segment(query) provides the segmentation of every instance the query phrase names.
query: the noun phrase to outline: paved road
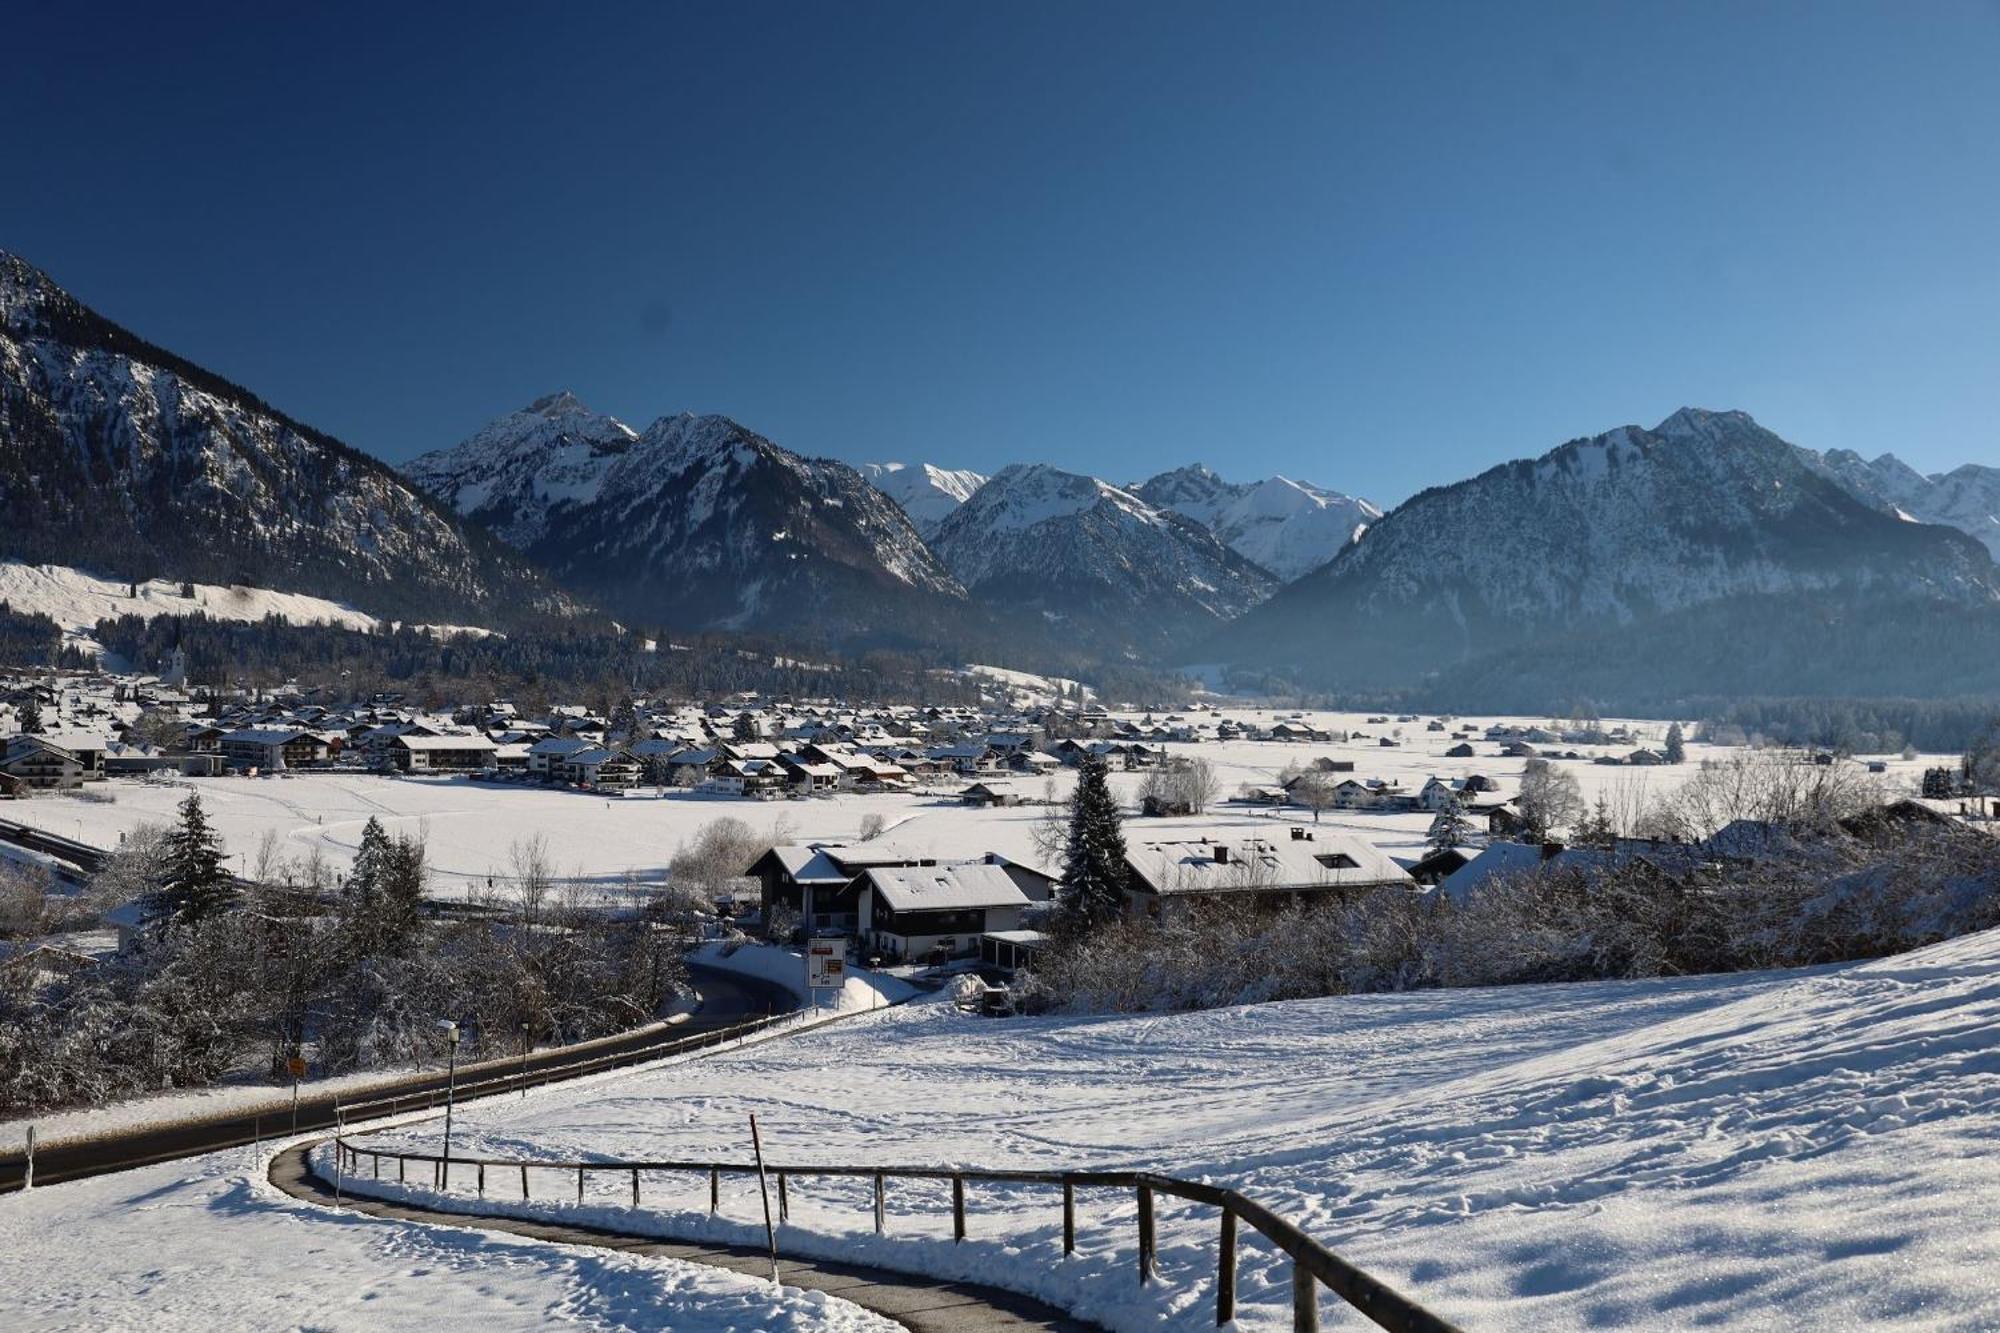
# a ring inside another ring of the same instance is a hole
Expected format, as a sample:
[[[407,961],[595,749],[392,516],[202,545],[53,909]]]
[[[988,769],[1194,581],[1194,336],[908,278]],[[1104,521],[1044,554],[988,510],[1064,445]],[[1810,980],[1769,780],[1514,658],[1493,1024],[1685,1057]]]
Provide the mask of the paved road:
[[[898,1322],[917,1333],[1092,1333],[1096,1328],[1029,1297],[973,1283],[940,1280],[840,1262],[781,1257],[781,1279],[786,1285],[833,1294]],[[770,1276],[770,1254],[757,1247],[671,1241],[580,1225],[479,1216],[346,1195],[337,1201],[330,1185],[310,1170],[306,1145],[276,1155],[270,1167],[271,1182],[296,1198],[387,1219],[501,1231],[543,1241],[599,1247],[626,1253],[678,1259],[725,1269],[761,1279]]]
[[[690,969],[704,1000],[698,1012],[681,1023],[641,1030],[587,1044],[535,1053],[527,1060],[525,1082],[531,1086],[646,1061],[716,1043],[745,1023],[797,1007],[788,994],[766,983],[705,968]],[[231,1113],[46,1146],[36,1153],[36,1184],[57,1183],[279,1137],[293,1132],[289,1109],[273,1115],[267,1107],[261,1113]],[[338,1107],[352,1108],[364,1097],[368,1115],[389,1115],[441,1105],[448,1080],[443,1072],[432,1072],[339,1095],[302,1090],[297,1121],[299,1132],[333,1128]],[[457,1095],[464,1100],[520,1092],[524,1078],[520,1060],[500,1060],[459,1070]],[[25,1171],[25,1155],[15,1151],[0,1155],[0,1193],[21,1188]]]

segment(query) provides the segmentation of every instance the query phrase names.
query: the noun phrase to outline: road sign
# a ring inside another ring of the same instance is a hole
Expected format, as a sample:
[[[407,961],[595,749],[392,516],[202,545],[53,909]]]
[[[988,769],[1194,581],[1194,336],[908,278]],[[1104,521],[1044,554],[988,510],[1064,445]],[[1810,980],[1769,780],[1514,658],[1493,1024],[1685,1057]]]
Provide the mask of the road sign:
[[[812,939],[808,944],[808,987],[813,990],[840,988],[844,982],[846,942],[844,938]]]
[[[287,1067],[290,1074],[295,1080],[304,1078],[307,1071],[307,1061],[301,1057],[295,1056],[288,1059]]]

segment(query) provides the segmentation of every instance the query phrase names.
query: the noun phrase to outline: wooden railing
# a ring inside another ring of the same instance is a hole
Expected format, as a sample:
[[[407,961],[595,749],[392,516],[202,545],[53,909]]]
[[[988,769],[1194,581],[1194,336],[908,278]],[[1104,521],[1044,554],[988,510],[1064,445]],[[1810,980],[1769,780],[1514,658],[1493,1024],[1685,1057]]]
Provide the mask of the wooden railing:
[[[967,1238],[968,1184],[1044,1185],[1061,1190],[1064,1255],[1076,1250],[1076,1192],[1080,1189],[1131,1190],[1136,1202],[1137,1278],[1142,1285],[1157,1281],[1155,1197],[1163,1194],[1220,1210],[1215,1316],[1218,1327],[1235,1318],[1238,1226],[1245,1222],[1291,1259],[1294,1333],[1316,1333],[1322,1284],[1375,1324],[1398,1333],[1458,1333],[1456,1326],[1347,1261],[1262,1204],[1232,1189],[1150,1172],[1114,1171],[1015,1171],[926,1167],[763,1165],[762,1171],[775,1178],[779,1221],[789,1220],[789,1181],[813,1176],[871,1180],[874,1231],[886,1234],[886,1189],[890,1180],[946,1181],[950,1186],[953,1240]],[[518,1179],[522,1200],[530,1199],[530,1170],[576,1174],[576,1203],[583,1203],[588,1175],[629,1176],[631,1207],[639,1208],[643,1175],[688,1174],[707,1176],[709,1213],[720,1212],[723,1176],[759,1176],[758,1163],[703,1161],[624,1161],[560,1162],[442,1156],[380,1148],[342,1137],[334,1139],[338,1178],[361,1178],[363,1157],[370,1159],[369,1178],[382,1179],[383,1162],[394,1162],[397,1182],[407,1183],[410,1162],[429,1168],[432,1188],[449,1190],[453,1169],[475,1172],[479,1197],[485,1197],[490,1169]]]

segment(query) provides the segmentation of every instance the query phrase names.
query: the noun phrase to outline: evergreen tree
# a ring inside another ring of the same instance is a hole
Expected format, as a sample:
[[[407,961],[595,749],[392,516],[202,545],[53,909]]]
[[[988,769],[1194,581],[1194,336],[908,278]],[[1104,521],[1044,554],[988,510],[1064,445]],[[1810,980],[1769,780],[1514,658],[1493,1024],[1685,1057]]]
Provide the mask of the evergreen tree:
[[[644,738],[639,735],[640,725],[637,709],[631,697],[625,697],[613,708],[608,721],[607,740],[620,740],[630,743]]]
[[[1609,849],[1616,845],[1617,829],[1606,797],[1600,793],[1591,812],[1574,830],[1574,840],[1580,846]]]
[[[376,918],[392,847],[391,840],[377,817],[371,816],[364,826],[355,858],[346,886],[346,894],[351,915],[360,921],[371,922]]]
[[[1126,869],[1126,851],[1120,812],[1108,783],[1108,766],[1103,758],[1090,754],[1080,764],[1078,786],[1072,802],[1064,865],[1064,881],[1055,919],[1059,932],[1070,937],[1088,936],[1118,919],[1123,910]]]
[[[381,937],[390,947],[400,950],[417,932],[421,919],[421,904],[426,876],[425,849],[419,839],[399,837],[388,841],[382,860],[379,884]]]
[[[221,914],[234,902],[235,886],[222,867],[223,853],[220,837],[210,828],[197,794],[191,792],[180,807],[180,821],[165,836],[159,889],[154,897],[155,913],[169,926],[178,923],[194,924]]]
[[[1686,761],[1684,734],[1678,721],[1671,723],[1665,737],[1664,757],[1669,764],[1680,764]]]
[[[1427,835],[1427,847],[1434,852],[1442,851],[1465,844],[1472,837],[1473,827],[1466,817],[1457,793],[1447,795],[1446,803],[1435,816]]]
[[[32,694],[27,696],[18,708],[18,716],[20,731],[24,734],[41,734],[44,729],[39,701]]]
[[[759,738],[758,728],[755,720],[749,712],[745,711],[735,719],[732,736],[735,742],[742,743],[756,742]]]

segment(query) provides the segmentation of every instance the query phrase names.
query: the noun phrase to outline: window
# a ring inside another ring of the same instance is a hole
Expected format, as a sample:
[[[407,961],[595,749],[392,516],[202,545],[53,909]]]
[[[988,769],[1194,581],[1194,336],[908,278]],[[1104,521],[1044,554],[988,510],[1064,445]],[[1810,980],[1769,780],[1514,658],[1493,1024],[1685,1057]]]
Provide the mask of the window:
[[[1358,862],[1346,853],[1317,853],[1314,858],[1321,866],[1330,869],[1349,869],[1358,868]]]

